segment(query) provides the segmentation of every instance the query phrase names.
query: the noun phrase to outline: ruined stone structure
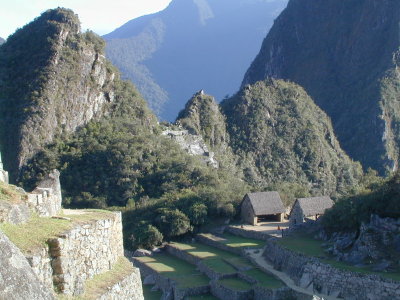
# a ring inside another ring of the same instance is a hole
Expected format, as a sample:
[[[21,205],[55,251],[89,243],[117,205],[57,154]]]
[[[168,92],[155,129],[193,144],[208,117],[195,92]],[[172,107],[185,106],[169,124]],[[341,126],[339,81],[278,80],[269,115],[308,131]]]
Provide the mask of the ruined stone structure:
[[[99,288],[100,292],[96,292],[95,299],[143,300],[143,294],[139,270],[133,267],[129,261],[123,259],[124,253],[123,246],[121,212],[74,210],[64,210],[61,216],[61,191],[58,171],[54,169],[38,186],[32,193],[28,194],[21,189],[14,189],[20,193],[20,200],[0,201],[0,209],[8,206],[9,210],[0,211],[0,222],[10,222],[17,224],[29,221],[33,211],[43,217],[52,217],[63,223],[65,230],[56,234],[40,246],[36,245],[30,249],[24,249],[22,254],[0,231],[0,299],[53,299],[53,295],[57,293],[72,296],[86,297],[85,284],[97,275],[109,272],[113,273],[115,264],[123,264],[125,273],[108,280],[106,285]],[[32,234],[35,235],[35,224],[32,224]],[[19,289],[14,295],[10,293]]]
[[[285,209],[281,199],[278,192],[272,191],[274,192],[265,192],[249,193],[244,196],[241,206],[241,214],[242,220],[250,224],[255,225],[261,221],[277,221],[282,222],[284,217]]]
[[[272,263],[275,268],[284,272],[298,285],[311,291],[316,290],[320,291],[324,294],[337,298],[361,300],[390,299],[396,299],[400,298],[400,282],[382,277],[378,275],[359,273],[335,268],[324,262],[316,258],[303,255],[284,248],[271,239],[266,245],[263,255],[266,259]]]
[[[203,161],[208,165],[212,166],[214,168],[218,168],[219,164],[214,157],[214,152],[210,151],[202,137],[203,136],[190,134],[187,130],[181,129],[183,130],[166,130],[162,132],[162,135],[168,137],[174,141],[178,143],[181,148],[191,155],[201,156]]]
[[[61,209],[62,199],[61,191],[61,187],[59,179],[60,174],[58,170],[53,170],[49,175],[44,178],[32,192],[27,195],[28,203],[31,209],[32,209],[39,214],[39,216],[45,217],[49,217],[57,215]]]

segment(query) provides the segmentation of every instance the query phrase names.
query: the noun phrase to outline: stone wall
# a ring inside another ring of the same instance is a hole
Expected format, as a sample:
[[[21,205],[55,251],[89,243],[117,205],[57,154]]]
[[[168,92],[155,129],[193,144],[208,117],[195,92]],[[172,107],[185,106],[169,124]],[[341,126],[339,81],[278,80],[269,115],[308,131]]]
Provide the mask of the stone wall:
[[[53,290],[53,270],[51,264],[51,259],[49,253],[48,247],[44,247],[33,252],[25,255],[25,256],[33,270],[39,279],[45,286],[51,290]]]
[[[72,295],[78,295],[83,293],[83,285],[84,281],[93,277],[95,275],[110,270],[119,257],[123,256],[122,232],[121,213],[108,213],[108,216],[103,219],[94,221],[77,226],[73,229],[48,242],[52,259],[53,275],[53,281],[56,289],[65,294]]]
[[[191,264],[196,265],[201,262],[201,259],[197,257],[192,255],[189,253],[185,251],[183,251],[178,248],[174,247],[174,245],[169,244],[165,246],[165,250],[170,254]]]
[[[243,221],[248,223],[252,225],[256,225],[257,223],[257,217],[256,217],[252,206],[249,198],[247,194],[246,194],[241,204],[241,217]]]
[[[225,228],[225,231],[231,233],[235,235],[241,236],[247,238],[255,239],[260,240],[267,240],[271,238],[271,235],[268,234],[263,232],[252,230],[244,229],[234,226],[230,225]]]
[[[325,294],[346,299],[366,300],[381,299],[396,299],[400,298],[400,282],[374,275],[363,274],[334,268],[328,264],[321,262],[320,259],[308,257],[281,247],[276,241],[270,240],[266,246],[263,256],[271,262],[277,270],[281,270],[287,274],[301,287],[319,291]]]
[[[107,292],[96,300],[144,300],[142,286],[139,269],[135,268],[133,272],[122,280],[111,287],[109,287]]]
[[[221,284],[220,284],[218,280],[212,280],[210,284],[210,289],[212,294],[220,299],[225,300],[246,300],[253,299],[254,295],[254,291],[252,289],[246,290],[236,290],[227,288]]]
[[[47,217],[54,216],[58,214],[62,208],[62,201],[61,188],[59,178],[60,174],[58,170],[53,170],[49,175],[45,177],[31,193],[29,193],[27,197],[28,201],[28,205],[42,217]]]

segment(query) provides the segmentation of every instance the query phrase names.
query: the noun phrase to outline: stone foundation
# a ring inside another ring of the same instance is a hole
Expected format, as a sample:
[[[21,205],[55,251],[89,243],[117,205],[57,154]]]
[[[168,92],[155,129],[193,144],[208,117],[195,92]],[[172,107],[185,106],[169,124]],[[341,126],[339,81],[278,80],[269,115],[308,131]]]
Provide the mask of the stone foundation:
[[[210,287],[211,293],[216,297],[223,300],[246,300],[253,299],[254,297],[254,293],[253,289],[245,290],[244,291],[240,290],[234,290],[226,287],[221,284],[216,280],[212,281],[211,280]]]
[[[121,213],[108,213],[109,216],[104,219],[90,222],[82,225],[77,226],[73,229],[48,242],[50,249],[50,254],[52,259],[53,277],[54,285],[59,292],[69,295],[78,295],[83,293],[83,285],[84,281],[93,277],[95,275],[110,270],[119,257],[123,256],[122,233]]]
[[[132,273],[121,281],[107,288],[108,291],[96,300],[144,300],[142,286],[139,269],[135,268]]]
[[[400,282],[374,275],[365,274],[338,269],[320,261],[319,259],[303,255],[284,248],[272,240],[267,243],[263,256],[273,264],[275,268],[284,272],[290,276],[298,286],[312,290],[316,290],[326,294],[347,299],[363,300],[388,299],[396,299],[400,298]]]

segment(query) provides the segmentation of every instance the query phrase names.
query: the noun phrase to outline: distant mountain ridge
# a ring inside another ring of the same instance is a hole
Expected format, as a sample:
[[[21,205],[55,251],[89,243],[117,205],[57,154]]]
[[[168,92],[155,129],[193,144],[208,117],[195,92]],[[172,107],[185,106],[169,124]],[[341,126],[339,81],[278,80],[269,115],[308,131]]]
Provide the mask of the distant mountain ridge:
[[[6,41],[4,39],[0,37],[0,45],[4,43]]]
[[[262,39],[266,34],[274,19],[286,5],[286,0],[174,0],[164,11],[132,20],[104,37],[107,43],[106,50],[107,57],[120,69],[124,77],[133,81],[148,102],[151,108],[163,119],[171,121],[175,119],[179,110],[183,108],[186,101],[193,92],[202,89],[221,100],[228,94],[232,94],[237,91],[244,72],[259,49]]]
[[[264,41],[260,52],[248,70],[243,81],[243,86],[271,77],[290,80],[302,85],[314,100],[330,117],[342,147],[352,158],[361,162],[365,168],[371,167],[383,174],[388,170],[393,171],[398,169],[400,146],[400,107],[398,99],[400,95],[400,77],[399,70],[400,60],[399,41],[400,1],[351,0],[347,1],[325,0],[290,0],[287,7],[278,18]]]

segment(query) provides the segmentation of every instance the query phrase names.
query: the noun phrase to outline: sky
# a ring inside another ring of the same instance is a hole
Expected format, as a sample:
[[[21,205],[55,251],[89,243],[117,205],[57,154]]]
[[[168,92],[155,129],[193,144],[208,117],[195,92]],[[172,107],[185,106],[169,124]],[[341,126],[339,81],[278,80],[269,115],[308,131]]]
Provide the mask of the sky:
[[[0,37],[6,38],[20,28],[31,21],[43,12],[48,9],[59,7],[71,8],[79,17],[81,21],[83,30],[90,29],[100,35],[108,33],[119,27],[128,21],[137,17],[148,14],[157,12],[164,9],[172,0],[0,0]]]

